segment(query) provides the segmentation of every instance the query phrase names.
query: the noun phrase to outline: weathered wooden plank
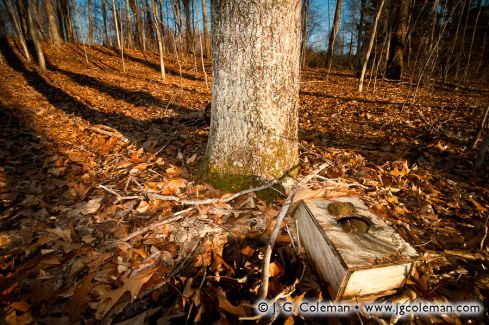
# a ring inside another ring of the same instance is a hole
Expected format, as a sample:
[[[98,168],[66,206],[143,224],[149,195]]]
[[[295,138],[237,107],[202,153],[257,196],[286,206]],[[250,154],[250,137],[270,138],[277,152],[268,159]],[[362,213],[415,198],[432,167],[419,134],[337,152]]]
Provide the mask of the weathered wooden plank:
[[[293,217],[298,221],[298,230],[308,257],[315,267],[322,279],[327,283],[330,293],[335,300],[353,299],[357,297],[378,295],[391,291],[403,285],[412,267],[414,261],[418,256],[415,250],[381,219],[369,211],[362,201],[356,197],[344,197],[333,200],[306,200],[299,203]]]

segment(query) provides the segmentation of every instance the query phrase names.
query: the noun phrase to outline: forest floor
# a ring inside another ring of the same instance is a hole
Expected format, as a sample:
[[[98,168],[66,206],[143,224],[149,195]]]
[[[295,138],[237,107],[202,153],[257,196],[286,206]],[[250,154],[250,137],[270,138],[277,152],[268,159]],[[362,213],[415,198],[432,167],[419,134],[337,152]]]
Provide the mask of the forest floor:
[[[1,48],[6,62],[0,65],[0,313],[1,322],[24,324],[33,322],[66,324],[78,321],[133,324],[176,322],[236,322],[240,317],[253,316],[253,303],[257,300],[265,247],[284,198],[269,204],[250,193],[231,201],[197,205],[151,198],[151,192],[186,199],[224,198],[228,195],[196,180],[196,172],[207,142],[208,122],[201,115],[211,98],[210,63],[206,63],[209,88],[197,60],[197,73],[192,58],[182,59],[182,74],[174,57],[166,57],[166,81],[160,80],[157,54],[126,50],[124,73],[118,51],[95,46],[87,48],[88,64],[82,46],[64,45],[58,48],[47,44],[48,73],[42,73],[26,62],[12,42]],[[435,302],[480,300],[488,307],[489,287],[488,259],[489,171],[487,161],[478,172],[472,170],[477,151],[470,148],[489,96],[489,89],[474,86],[458,88],[438,85],[418,89],[408,81],[398,82],[377,80],[369,82],[364,93],[356,93],[356,79],[352,71],[309,69],[302,71],[300,110],[301,175],[308,175],[324,160],[333,162],[309,187],[327,189],[327,197],[356,194],[418,251],[420,258],[416,270],[403,289],[389,299],[399,301],[420,298]],[[269,298],[289,291],[289,300],[328,298],[327,292],[295,249],[288,226],[284,226],[272,257]],[[461,323],[457,316],[430,316],[423,321]],[[349,321],[368,320],[383,322],[376,315],[351,315]],[[296,316],[280,320],[286,322],[319,321]]]

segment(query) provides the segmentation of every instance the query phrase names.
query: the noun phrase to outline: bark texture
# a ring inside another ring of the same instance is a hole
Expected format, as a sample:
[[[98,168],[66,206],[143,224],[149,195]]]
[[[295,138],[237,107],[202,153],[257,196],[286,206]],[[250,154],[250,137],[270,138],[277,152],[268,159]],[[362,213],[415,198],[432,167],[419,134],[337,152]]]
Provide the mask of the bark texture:
[[[404,45],[407,32],[408,18],[409,0],[401,0],[397,3],[396,28],[395,33],[391,39],[389,60],[387,70],[387,77],[392,79],[399,80],[401,79],[403,71],[403,59]]]
[[[273,0],[261,0],[250,3],[237,0],[216,0],[212,2],[213,60],[213,75],[211,121],[209,139],[203,163],[204,179],[223,189],[235,190],[256,184],[265,180],[280,177],[298,162],[298,119],[300,32],[301,0],[286,0],[278,2]]]
[[[50,39],[53,44],[57,45],[62,43],[62,39],[58,25],[58,23],[56,17],[51,0],[44,0],[44,6],[48,22],[49,32]]]

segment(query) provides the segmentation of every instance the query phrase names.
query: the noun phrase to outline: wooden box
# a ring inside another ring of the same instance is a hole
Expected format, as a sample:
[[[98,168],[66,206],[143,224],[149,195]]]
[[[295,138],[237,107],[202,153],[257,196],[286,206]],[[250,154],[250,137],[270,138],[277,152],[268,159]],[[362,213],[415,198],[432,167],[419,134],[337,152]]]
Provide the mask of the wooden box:
[[[370,300],[393,293],[404,284],[411,271],[414,261],[418,256],[415,250],[407,243],[390,227],[378,217],[371,213],[361,200],[356,197],[342,197],[334,200],[321,199],[300,201],[294,213],[294,217],[297,221],[298,233],[307,255],[321,278],[326,282],[331,298],[337,301]],[[339,211],[333,207],[344,207],[348,208]]]

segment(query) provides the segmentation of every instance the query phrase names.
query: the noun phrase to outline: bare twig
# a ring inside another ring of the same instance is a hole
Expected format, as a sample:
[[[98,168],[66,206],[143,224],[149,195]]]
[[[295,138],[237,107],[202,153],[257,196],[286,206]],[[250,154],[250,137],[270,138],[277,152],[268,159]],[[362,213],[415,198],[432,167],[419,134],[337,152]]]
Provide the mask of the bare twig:
[[[485,228],[485,233],[481,241],[480,245],[480,249],[481,251],[484,250],[485,244],[488,234],[489,228],[488,230],[488,225],[489,215],[487,219],[486,217]]]
[[[192,207],[177,212],[171,215],[171,216],[160,222],[155,223],[136,231],[123,238],[122,241],[128,241],[135,237],[166,224],[171,223],[178,220],[182,218],[182,215],[194,209],[194,207]]]
[[[317,175],[323,170],[327,167],[330,166],[330,162],[326,162],[310,174],[305,177],[297,184],[294,187],[290,192],[286,200],[279,213],[274,227],[271,234],[266,250],[263,267],[262,274],[262,281],[260,291],[260,297],[264,300],[267,296],[268,292],[269,280],[269,276],[268,272],[269,270],[271,257],[274,245],[275,245],[276,239],[279,233],[281,224],[291,205],[294,197],[296,193],[300,188],[304,186],[313,178]]]

